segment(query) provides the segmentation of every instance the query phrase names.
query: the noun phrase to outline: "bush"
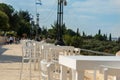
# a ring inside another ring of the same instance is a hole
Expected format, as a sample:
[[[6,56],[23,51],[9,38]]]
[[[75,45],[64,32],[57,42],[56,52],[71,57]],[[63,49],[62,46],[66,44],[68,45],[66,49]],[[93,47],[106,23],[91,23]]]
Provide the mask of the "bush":
[[[83,41],[81,37],[77,36],[73,36],[71,41],[71,45],[75,47],[81,47],[83,43]]]
[[[64,35],[64,38],[65,44],[69,46],[70,44],[71,46],[71,41],[72,37],[69,35]]]

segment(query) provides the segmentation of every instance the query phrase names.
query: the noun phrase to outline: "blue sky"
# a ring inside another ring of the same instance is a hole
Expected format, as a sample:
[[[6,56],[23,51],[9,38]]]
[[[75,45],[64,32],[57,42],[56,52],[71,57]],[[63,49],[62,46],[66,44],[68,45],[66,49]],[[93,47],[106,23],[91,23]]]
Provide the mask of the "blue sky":
[[[67,6],[64,6],[64,22],[65,22],[67,27],[76,31],[78,27],[80,31],[82,34],[82,30],[83,31],[89,35],[95,35],[98,31],[100,28],[103,34],[108,34],[112,33],[112,36],[115,37],[119,37],[120,35],[120,0],[67,0]],[[40,25],[43,26],[43,25],[48,27],[46,28],[50,28],[51,24],[52,24],[56,21],[57,5],[57,0],[41,0],[42,4],[43,5],[35,5],[35,0],[0,0],[0,2],[3,2],[11,5],[17,10],[25,10],[29,11],[33,16],[34,14],[34,18],[36,18],[35,13],[36,15],[36,8],[38,13],[39,11],[40,15]]]

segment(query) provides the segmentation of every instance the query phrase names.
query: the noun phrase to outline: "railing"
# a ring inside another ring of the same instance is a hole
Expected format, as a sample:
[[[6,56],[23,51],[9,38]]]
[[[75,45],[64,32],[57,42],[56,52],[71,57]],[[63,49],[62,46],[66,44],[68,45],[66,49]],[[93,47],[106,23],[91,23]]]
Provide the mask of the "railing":
[[[94,51],[86,49],[81,49],[81,50],[80,54],[85,55],[89,55],[102,56],[114,56],[114,54],[102,52]]]

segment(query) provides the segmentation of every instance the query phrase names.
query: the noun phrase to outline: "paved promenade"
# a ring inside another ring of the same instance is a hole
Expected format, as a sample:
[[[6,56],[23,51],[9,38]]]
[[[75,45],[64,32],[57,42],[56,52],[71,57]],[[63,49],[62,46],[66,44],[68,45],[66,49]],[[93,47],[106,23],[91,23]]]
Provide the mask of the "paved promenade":
[[[21,63],[22,57],[21,58],[22,53],[21,46],[20,44],[12,44],[10,45],[0,45],[0,80],[19,80],[20,72]],[[23,79],[21,80],[29,80],[29,65],[30,64],[26,63],[24,65]],[[32,80],[39,80],[37,71],[32,70],[32,76],[33,74]]]

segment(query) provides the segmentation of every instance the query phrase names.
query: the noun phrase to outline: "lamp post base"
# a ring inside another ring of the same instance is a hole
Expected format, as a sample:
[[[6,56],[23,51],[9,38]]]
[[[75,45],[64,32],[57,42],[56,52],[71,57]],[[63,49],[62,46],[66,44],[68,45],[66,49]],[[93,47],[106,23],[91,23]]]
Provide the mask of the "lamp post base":
[[[56,45],[64,46],[65,44],[63,40],[56,40],[55,42],[55,46]]]

